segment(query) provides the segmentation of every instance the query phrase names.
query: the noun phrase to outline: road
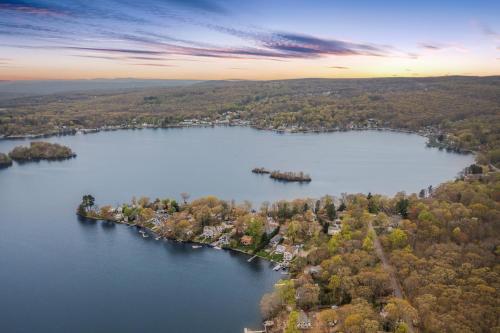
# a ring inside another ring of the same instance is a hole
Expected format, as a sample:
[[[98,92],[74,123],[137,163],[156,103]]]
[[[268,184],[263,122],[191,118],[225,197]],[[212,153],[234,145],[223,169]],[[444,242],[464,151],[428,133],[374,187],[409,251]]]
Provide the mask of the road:
[[[390,285],[393,290],[394,296],[397,298],[404,299],[404,295],[399,281],[396,276],[394,268],[390,263],[385,254],[383,248],[377,235],[373,227],[371,219],[368,224],[369,230],[373,235],[374,249],[382,264],[383,269],[389,274],[390,281]],[[413,323],[408,319],[404,319],[407,325],[410,333],[414,333]]]

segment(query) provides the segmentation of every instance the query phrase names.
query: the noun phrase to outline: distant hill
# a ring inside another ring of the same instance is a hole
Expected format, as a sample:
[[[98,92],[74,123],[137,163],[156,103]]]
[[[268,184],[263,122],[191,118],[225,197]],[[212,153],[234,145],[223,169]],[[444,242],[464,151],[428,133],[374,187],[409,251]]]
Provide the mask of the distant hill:
[[[110,91],[131,90],[156,87],[166,87],[185,86],[200,82],[192,80],[166,80],[120,79],[92,79],[90,80],[44,80],[22,81],[0,81],[0,98],[29,96],[55,94],[70,92],[89,92],[93,91],[98,92]]]

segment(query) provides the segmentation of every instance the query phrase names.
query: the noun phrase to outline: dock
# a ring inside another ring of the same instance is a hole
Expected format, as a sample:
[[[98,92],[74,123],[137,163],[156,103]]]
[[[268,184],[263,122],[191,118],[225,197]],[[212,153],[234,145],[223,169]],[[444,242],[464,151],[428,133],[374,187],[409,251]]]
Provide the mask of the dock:
[[[254,259],[259,256],[255,255],[254,256],[248,259],[247,262],[252,262],[253,260]]]
[[[266,331],[262,330],[253,330],[246,328],[244,328],[244,333],[266,333]]]

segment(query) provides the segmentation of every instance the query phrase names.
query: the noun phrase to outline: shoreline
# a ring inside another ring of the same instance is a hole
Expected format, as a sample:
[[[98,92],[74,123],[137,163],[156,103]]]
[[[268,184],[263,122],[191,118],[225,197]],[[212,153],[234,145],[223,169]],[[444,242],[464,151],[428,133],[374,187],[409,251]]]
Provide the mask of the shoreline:
[[[109,222],[127,226],[131,227],[135,227],[141,230],[145,230],[149,233],[161,238],[158,240],[167,240],[185,244],[202,245],[200,246],[208,247],[214,249],[214,247],[210,243],[206,243],[193,240],[186,241],[174,238],[171,238],[158,235],[155,231],[150,228],[126,222],[106,219],[98,217],[88,217],[76,212],[77,217],[80,219],[84,219],[92,221]],[[219,249],[224,250],[232,251],[239,254],[244,254],[251,257],[249,258],[255,257],[259,258],[273,264],[277,262],[269,258],[264,257],[257,254],[249,253],[239,249],[224,246]]]
[[[427,139],[426,146],[430,148],[435,148],[449,152],[468,155],[470,154],[477,155],[478,151],[465,149],[458,149],[446,143],[438,143],[440,144],[431,143],[431,139],[436,137],[436,130],[432,128],[428,129],[423,128],[418,130],[414,130],[402,128],[373,126],[369,127],[357,127],[313,129],[309,128],[287,128],[283,129],[258,126],[250,123],[220,123],[215,122],[207,124],[177,124],[166,126],[160,126],[149,124],[145,124],[137,126],[133,125],[129,125],[103,126],[98,128],[88,129],[82,128],[69,130],[64,132],[52,133],[29,134],[10,136],[0,135],[0,140],[18,141],[32,140],[57,137],[83,135],[105,132],[132,130],[155,129],[172,129],[220,127],[245,127],[260,131],[267,131],[279,134],[320,134],[359,131],[370,131],[391,132],[417,135]]]

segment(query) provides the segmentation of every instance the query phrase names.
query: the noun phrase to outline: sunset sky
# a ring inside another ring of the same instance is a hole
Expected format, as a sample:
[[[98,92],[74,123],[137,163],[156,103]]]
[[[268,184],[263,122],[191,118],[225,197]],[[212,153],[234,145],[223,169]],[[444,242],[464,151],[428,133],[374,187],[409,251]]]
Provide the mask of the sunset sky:
[[[467,75],[500,75],[500,1],[331,1],[300,0],[294,1],[272,0],[220,1],[202,0],[110,0],[88,1],[78,0],[32,1],[0,0],[0,80],[107,78],[214,79],[279,79],[313,77],[357,77]]]

